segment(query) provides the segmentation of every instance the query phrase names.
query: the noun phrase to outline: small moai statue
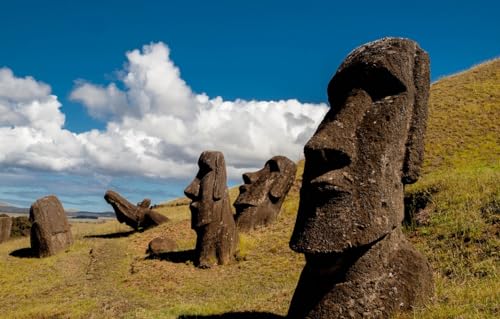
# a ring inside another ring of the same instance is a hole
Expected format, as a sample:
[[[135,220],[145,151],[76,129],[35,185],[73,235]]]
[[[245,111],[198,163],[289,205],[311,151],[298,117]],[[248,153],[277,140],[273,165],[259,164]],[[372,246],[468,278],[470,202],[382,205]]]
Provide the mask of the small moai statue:
[[[266,162],[265,166],[261,170],[254,172],[250,172],[243,174],[244,183],[239,189],[240,193],[234,204],[236,211],[236,222],[238,230],[245,233],[258,227],[267,226],[275,221],[279,213],[284,200],[290,189],[295,178],[296,170],[296,165],[289,158],[282,156],[275,156]]]
[[[343,62],[330,82],[327,90],[331,108],[304,149],[305,163],[298,214],[290,245],[293,250],[305,254],[306,261],[289,309],[288,318],[388,318],[396,311],[409,311],[413,307],[429,300],[433,293],[432,271],[426,258],[414,249],[404,236],[401,229],[404,213],[403,186],[417,180],[422,162],[429,90],[429,57],[413,40],[395,38],[385,38],[357,48]]]
[[[55,254],[68,248],[73,242],[70,226],[66,214],[62,205],[58,198],[52,194],[39,199],[31,205],[29,218],[32,223],[30,237],[32,251],[35,256],[40,257],[47,257]]]
[[[200,156],[198,161],[199,171],[194,179],[184,191],[185,195],[192,200],[190,206],[191,216],[191,224],[197,235],[196,248],[196,265],[201,268],[208,268],[216,264],[222,265],[228,263],[234,259],[238,244],[238,237],[235,223],[229,200],[227,185],[226,169],[224,157],[221,152],[213,151],[204,151]]]

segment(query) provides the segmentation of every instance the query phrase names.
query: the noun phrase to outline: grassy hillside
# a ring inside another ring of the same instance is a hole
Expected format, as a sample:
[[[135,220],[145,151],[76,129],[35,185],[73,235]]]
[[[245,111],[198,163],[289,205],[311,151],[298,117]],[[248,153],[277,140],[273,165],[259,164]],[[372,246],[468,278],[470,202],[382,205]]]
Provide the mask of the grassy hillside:
[[[500,283],[498,271],[499,262],[500,202],[500,59],[496,59],[456,75],[442,79],[432,85],[423,175],[419,182],[407,188],[407,195],[416,210],[420,209],[421,225],[409,225],[407,233],[418,248],[428,256],[435,270],[437,297],[436,303],[417,313],[416,318],[498,318],[500,314]]]
[[[192,318],[197,315],[207,318],[212,314],[233,313],[223,318],[276,318],[285,314],[304,262],[303,256],[292,252],[287,245],[294,224],[298,201],[298,190],[303,166],[300,162],[296,183],[286,200],[278,221],[271,227],[240,237],[240,260],[230,265],[203,271],[194,267],[190,258],[196,235],[190,228],[188,202],[180,199],[158,208],[173,221],[142,233],[132,233],[129,228],[114,221],[98,224],[74,223],[72,227],[76,242],[66,253],[43,259],[21,258],[29,244],[29,238],[14,239],[0,245],[0,306],[2,318]],[[437,295],[434,303],[411,314],[400,314],[397,318],[497,318],[500,314],[500,286],[497,269],[499,262],[499,207],[500,111],[500,60],[495,60],[454,76],[443,79],[432,85],[424,174],[421,180],[407,189],[408,205],[414,218],[406,228],[407,237],[431,260],[435,274]],[[159,235],[176,239],[179,249],[162,260],[146,258],[145,251],[148,242]],[[238,193],[235,189],[230,192],[233,200]]]

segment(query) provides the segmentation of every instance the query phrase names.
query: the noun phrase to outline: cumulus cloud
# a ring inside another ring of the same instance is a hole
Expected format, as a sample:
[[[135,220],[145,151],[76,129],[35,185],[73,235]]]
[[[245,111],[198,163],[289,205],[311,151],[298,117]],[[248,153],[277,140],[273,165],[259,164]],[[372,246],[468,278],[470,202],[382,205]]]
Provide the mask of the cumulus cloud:
[[[60,110],[61,105],[49,86],[30,77],[22,78],[16,77],[10,69],[0,69],[0,164],[5,167],[17,167],[76,172],[94,172],[103,176],[125,174],[138,176],[187,178],[192,176],[196,170],[196,162],[201,151],[210,149],[222,151],[225,155],[230,177],[239,178],[242,172],[262,166],[266,160],[275,155],[285,155],[295,160],[299,158],[304,144],[314,131],[327,110],[327,105],[302,103],[297,100],[263,101],[226,101],[221,97],[213,97],[193,92],[181,77],[179,70],[170,59],[168,47],[162,43],[155,43],[127,53],[127,61],[118,83],[111,83],[106,86],[100,86],[81,80],[77,81],[70,98],[83,104],[90,115],[107,122],[106,130],[93,130],[77,134],[64,129],[64,115]]]
[[[81,163],[81,150],[75,135],[68,131],[62,129],[66,117],[58,110],[61,106],[56,96],[50,94],[51,90],[49,86],[30,77],[20,78],[15,76],[11,70],[6,68],[0,68],[0,164],[4,167],[30,167],[39,169],[60,171],[73,168]]]

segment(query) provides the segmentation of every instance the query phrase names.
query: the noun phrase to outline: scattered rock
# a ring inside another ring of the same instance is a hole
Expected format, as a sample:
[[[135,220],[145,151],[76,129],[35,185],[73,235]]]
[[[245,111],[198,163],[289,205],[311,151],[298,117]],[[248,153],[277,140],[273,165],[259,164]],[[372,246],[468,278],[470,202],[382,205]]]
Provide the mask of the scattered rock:
[[[112,206],[115,212],[117,219],[120,223],[124,223],[136,230],[154,227],[166,222],[170,220],[167,217],[149,208],[151,202],[149,199],[145,199],[136,205],[134,205],[128,201],[119,194],[109,189],[104,196],[105,201]]]
[[[70,226],[65,212],[62,205],[57,197],[53,195],[50,195],[39,199],[31,205],[29,221],[32,223],[30,241],[33,254],[38,257],[45,257],[53,255],[69,247],[73,242]]]
[[[283,156],[275,156],[266,162],[265,167],[258,171],[243,174],[244,184],[239,188],[240,193],[234,204],[236,211],[236,222],[238,230],[245,232],[261,226],[265,226],[275,221],[278,215],[284,200],[293,183],[296,172],[296,165],[289,159]]]
[[[233,260],[238,244],[238,237],[235,223],[230,205],[228,193],[225,161],[222,153],[214,151],[205,151],[200,156],[198,162],[199,170],[196,176],[189,186],[184,191],[185,195],[191,200],[190,209],[192,216],[192,228],[197,232],[196,253],[196,258],[195,262],[199,268],[207,268],[217,264],[221,265],[226,264]]]
[[[146,252],[147,253],[154,256],[157,256],[164,253],[171,252],[177,250],[177,246],[176,242],[172,239],[171,238],[157,237],[158,238],[154,238],[148,245],[148,248]]]
[[[405,39],[386,38],[365,45],[353,51],[341,65],[328,86],[328,92],[331,108],[304,149],[305,163],[298,214],[290,245],[293,250],[305,254],[306,262],[289,309],[288,318],[388,318],[396,311],[405,311],[429,299],[433,292],[432,272],[426,259],[407,242],[400,229],[404,216],[403,185],[417,181],[422,162],[429,90],[429,62],[427,54],[413,41]]]

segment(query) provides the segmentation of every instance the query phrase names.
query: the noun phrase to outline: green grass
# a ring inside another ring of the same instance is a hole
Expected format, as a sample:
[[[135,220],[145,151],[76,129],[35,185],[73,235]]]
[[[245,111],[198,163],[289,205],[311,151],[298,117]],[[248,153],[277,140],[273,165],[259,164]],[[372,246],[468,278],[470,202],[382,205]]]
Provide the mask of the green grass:
[[[416,318],[498,318],[500,314],[500,283],[498,275],[500,235],[500,143],[500,60],[497,59],[478,66],[466,72],[440,80],[432,86],[426,146],[426,158],[422,178],[415,184],[407,188],[407,194],[429,194],[430,200],[427,208],[430,217],[425,226],[409,225],[407,234],[415,245],[429,258],[435,271],[436,285],[436,302],[411,314]]]
[[[207,270],[196,269],[191,261],[180,258],[177,262],[144,258],[148,242],[158,236],[170,237],[177,242],[179,251],[193,249],[196,235],[190,228],[188,201],[182,198],[163,205],[157,209],[172,221],[141,233],[134,233],[127,237],[107,238],[90,236],[129,232],[129,228],[114,221],[98,224],[77,222],[71,226],[75,242],[68,251],[45,259],[19,258],[8,255],[12,252],[29,246],[29,238],[15,238],[0,245],[0,306],[2,318],[176,318],[182,315],[205,315],[230,312],[255,311],[285,315],[304,262],[303,256],[290,251],[288,245],[298,206],[300,181],[304,163],[300,162],[296,181],[283,206],[277,222],[270,227],[240,236],[240,259],[232,264]],[[500,60],[495,60],[454,76],[443,79],[432,85],[426,147],[426,157],[422,178],[406,190],[408,196],[427,199],[425,210],[428,215],[423,224],[410,223],[404,231],[414,245],[429,258],[434,270],[436,293],[434,302],[409,314],[397,314],[396,318],[496,318],[500,316],[500,284],[498,280],[500,216],[499,166]],[[234,188],[230,190],[231,201],[236,198],[238,190]]]

